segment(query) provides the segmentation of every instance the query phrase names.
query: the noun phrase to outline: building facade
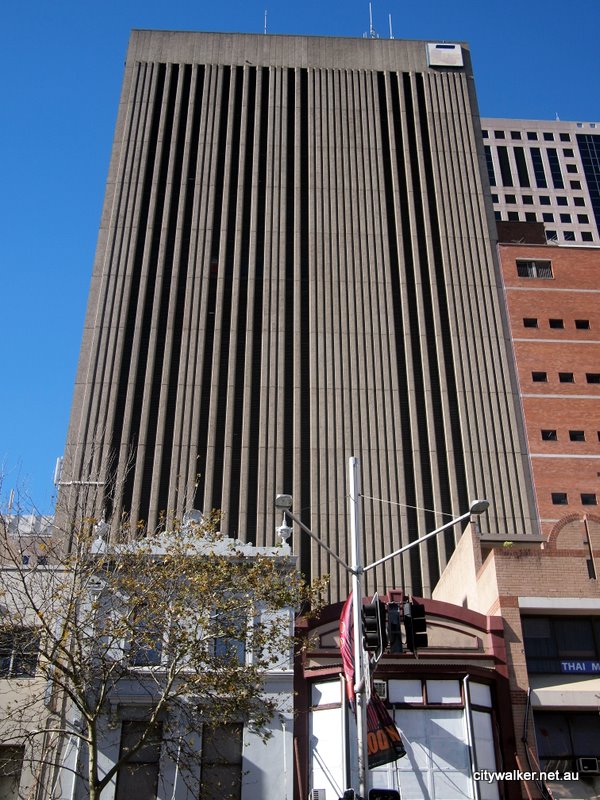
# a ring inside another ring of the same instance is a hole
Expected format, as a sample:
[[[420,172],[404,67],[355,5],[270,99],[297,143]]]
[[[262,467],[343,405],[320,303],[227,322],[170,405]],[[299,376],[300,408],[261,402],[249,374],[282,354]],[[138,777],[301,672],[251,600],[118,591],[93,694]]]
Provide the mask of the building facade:
[[[547,536],[558,522],[573,513],[596,512],[600,496],[600,313],[598,309],[600,294],[600,249],[596,247],[535,245],[500,243],[498,248],[526,427],[538,510],[542,532]]]
[[[536,533],[528,462],[490,226],[493,216],[485,182],[485,163],[469,53],[467,46],[406,41],[134,31],[129,47],[64,461],[60,506],[71,513],[85,486],[86,508],[119,528],[124,518],[153,529],[190,508],[221,509],[223,531],[258,545],[271,543],[276,491],[292,492],[301,519],[347,561],[347,457],[361,461],[366,560],[373,560],[442,524],[446,514],[461,514],[476,495],[490,498],[489,529],[516,535]],[[428,596],[454,547],[454,533],[378,570],[372,584],[397,586]],[[304,536],[296,545],[306,575],[330,573],[332,597],[345,597],[348,577]]]
[[[510,800],[521,797],[518,784],[479,777],[477,773],[516,769],[515,746],[502,619],[431,599],[423,601],[426,609],[428,646],[417,653],[384,654],[373,672],[374,685],[400,733],[406,755],[395,761],[369,769],[369,788],[398,790],[402,798]],[[327,608],[317,622],[305,623],[308,646],[297,663],[295,729],[298,742],[298,798],[338,799],[348,787],[357,785],[355,720],[346,698],[339,647],[339,626],[341,603]],[[391,590],[383,600],[402,603],[402,592]]]
[[[433,595],[483,614],[500,615],[503,619],[518,769],[523,773],[537,773],[537,780],[523,780],[516,783],[523,798],[540,797],[569,798],[576,800],[591,800],[600,797],[600,725],[598,719],[598,696],[600,689],[600,595],[598,583],[598,554],[600,546],[600,516],[579,511],[566,516],[539,542],[525,544],[522,538],[500,541],[498,537],[480,536],[471,529],[465,533]]]
[[[600,245],[600,123],[485,118],[481,120],[487,167],[496,219],[511,222],[543,222],[547,241],[557,244]]]

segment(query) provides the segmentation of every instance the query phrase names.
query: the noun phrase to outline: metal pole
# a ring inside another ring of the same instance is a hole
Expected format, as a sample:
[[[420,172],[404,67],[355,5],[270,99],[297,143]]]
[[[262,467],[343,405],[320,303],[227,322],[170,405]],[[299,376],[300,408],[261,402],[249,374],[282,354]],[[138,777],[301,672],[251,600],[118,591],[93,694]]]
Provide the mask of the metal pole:
[[[367,710],[366,679],[364,665],[364,654],[361,635],[362,577],[363,568],[361,558],[360,535],[359,478],[358,459],[352,456],[349,460],[349,504],[351,535],[351,562],[353,602],[352,606],[353,616],[355,680],[355,693],[357,737],[358,794],[362,798],[368,798],[368,760],[367,737]]]
[[[455,518],[427,534],[368,565],[363,568],[364,572],[368,571],[379,565],[416,546],[420,546],[425,541],[430,538],[438,535],[442,532],[457,524],[470,518],[472,513],[469,511],[457,518]]]

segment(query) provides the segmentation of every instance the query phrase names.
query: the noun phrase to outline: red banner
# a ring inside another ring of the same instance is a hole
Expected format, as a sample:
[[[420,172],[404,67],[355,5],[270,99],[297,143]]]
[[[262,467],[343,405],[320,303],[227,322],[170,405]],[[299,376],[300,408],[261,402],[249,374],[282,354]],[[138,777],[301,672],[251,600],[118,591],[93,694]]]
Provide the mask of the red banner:
[[[367,708],[367,717],[368,765],[370,769],[396,760],[406,754],[399,732],[385,705],[371,685],[371,696]],[[346,693],[351,707],[355,712],[355,694],[354,637],[352,607],[352,594],[344,603],[340,619],[340,648],[346,685]]]

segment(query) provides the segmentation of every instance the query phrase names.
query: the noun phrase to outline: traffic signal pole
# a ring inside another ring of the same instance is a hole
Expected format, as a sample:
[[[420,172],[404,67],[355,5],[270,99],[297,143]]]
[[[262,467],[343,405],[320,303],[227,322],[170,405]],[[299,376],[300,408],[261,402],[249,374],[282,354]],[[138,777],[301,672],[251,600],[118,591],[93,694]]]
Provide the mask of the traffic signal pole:
[[[358,466],[358,459],[352,456],[349,460],[349,505],[351,536],[351,544],[352,604],[353,621],[354,669],[357,740],[358,795],[362,798],[368,798],[369,785],[367,735],[367,698],[366,689],[368,678],[365,672],[361,617],[362,595],[362,581],[363,569],[361,555],[360,516],[360,492]]]
[[[364,573],[439,534],[455,525],[481,514],[489,507],[488,500],[476,500],[471,503],[469,511],[425,535],[366,566],[362,565],[360,523],[360,504],[359,463],[357,457],[349,457],[349,507],[351,531],[351,564],[349,565],[324,543],[298,518],[291,511],[292,499],[291,495],[277,495],[275,505],[284,511],[284,526],[286,514],[337,562],[352,575],[354,650],[354,670],[357,734],[359,798],[368,799],[369,785],[367,725],[367,683],[370,677],[366,674],[361,621],[362,587]]]

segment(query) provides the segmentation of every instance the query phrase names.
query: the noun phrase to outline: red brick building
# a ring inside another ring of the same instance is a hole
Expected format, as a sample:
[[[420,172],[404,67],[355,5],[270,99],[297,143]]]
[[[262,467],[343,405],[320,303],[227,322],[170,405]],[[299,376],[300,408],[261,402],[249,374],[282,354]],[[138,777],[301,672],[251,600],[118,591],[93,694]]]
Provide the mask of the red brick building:
[[[500,243],[499,254],[524,415],[542,533],[547,536],[559,520],[570,514],[596,510],[600,492],[600,248]]]

